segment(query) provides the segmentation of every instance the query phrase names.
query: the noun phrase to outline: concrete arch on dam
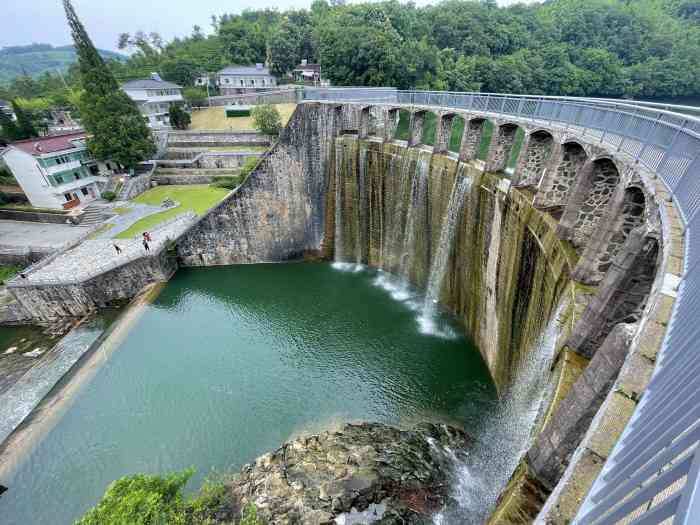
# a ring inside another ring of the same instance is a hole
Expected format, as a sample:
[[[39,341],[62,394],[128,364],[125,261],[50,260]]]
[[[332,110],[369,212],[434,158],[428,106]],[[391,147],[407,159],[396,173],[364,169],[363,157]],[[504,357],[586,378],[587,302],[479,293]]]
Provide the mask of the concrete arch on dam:
[[[490,172],[496,173],[505,171],[511,158],[518,131],[521,127],[517,123],[509,122],[504,122],[495,124],[488,151],[486,162],[486,170]]]
[[[558,152],[555,150],[557,145],[554,136],[551,131],[544,129],[536,129],[525,132],[523,141],[514,172],[514,183],[520,187],[537,187],[545,172],[545,170],[554,168],[550,164],[552,160],[558,161]]]
[[[545,171],[535,195],[534,205],[541,209],[554,210],[562,210],[566,205],[572,190],[580,173],[588,158],[588,153],[580,142],[566,138],[563,143],[555,144],[551,162]]]
[[[558,228],[559,235],[565,240],[569,240],[580,254],[584,249],[606,212],[608,205],[616,191],[621,177],[617,163],[609,156],[601,156],[588,160],[581,169],[575,183],[568,200]]]

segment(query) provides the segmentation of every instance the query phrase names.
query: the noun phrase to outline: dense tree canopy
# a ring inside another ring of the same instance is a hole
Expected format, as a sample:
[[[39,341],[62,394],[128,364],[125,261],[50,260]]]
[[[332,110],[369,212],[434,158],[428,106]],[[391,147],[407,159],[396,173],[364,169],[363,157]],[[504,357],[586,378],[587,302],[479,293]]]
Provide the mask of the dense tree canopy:
[[[156,149],[148,128],[135,104],[119,86],[115,78],[97,51],[74,10],[70,0],[64,0],[63,2],[78,57],[79,76],[84,90],[79,102],[83,127],[90,133],[87,143],[90,150],[97,159],[114,161],[128,168],[133,168],[141,161],[148,159],[154,154]]]
[[[642,97],[698,96],[700,90],[700,0],[549,0],[545,2],[499,7],[494,0],[446,0],[423,8],[396,0],[351,4],[314,0],[308,10],[259,9],[212,17],[212,28],[208,36],[197,26],[190,35],[165,43],[156,33],[130,33],[121,36],[120,44],[135,51],[127,62],[107,61],[118,81],[148,76],[158,70],[164,78],[191,88],[199,74],[216,71],[227,65],[266,62],[281,76],[302,59],[321,63],[323,75],[337,85],[392,85],[400,88],[526,92],[533,94]],[[38,80],[18,76],[0,98],[48,96],[61,99],[60,92],[67,90],[60,77],[47,75]],[[76,82],[70,74],[65,80],[70,88]]]

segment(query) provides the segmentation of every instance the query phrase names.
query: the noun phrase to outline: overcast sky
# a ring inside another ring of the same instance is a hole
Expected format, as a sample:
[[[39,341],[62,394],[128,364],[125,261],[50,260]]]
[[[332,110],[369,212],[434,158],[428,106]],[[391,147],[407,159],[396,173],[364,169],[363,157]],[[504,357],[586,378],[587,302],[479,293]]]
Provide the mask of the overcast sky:
[[[116,41],[120,33],[141,30],[148,32],[157,31],[167,40],[190,33],[193,25],[200,25],[207,33],[210,29],[211,14],[237,13],[246,8],[275,7],[279,9],[308,7],[312,0],[72,0],[76,10],[96,45],[104,49],[116,50]],[[71,41],[60,0],[2,0],[2,30],[0,34],[0,47],[38,43],[46,43],[63,46]],[[502,5],[515,3],[515,0],[498,0]],[[429,0],[417,0],[418,5],[433,3]]]

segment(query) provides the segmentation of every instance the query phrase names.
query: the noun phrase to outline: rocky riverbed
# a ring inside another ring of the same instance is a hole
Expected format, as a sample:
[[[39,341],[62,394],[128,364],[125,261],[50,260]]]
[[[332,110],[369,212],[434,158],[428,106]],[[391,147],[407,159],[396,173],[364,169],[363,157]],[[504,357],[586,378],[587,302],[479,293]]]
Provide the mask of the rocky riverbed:
[[[410,430],[402,430],[378,423],[345,424],[340,430],[292,440],[273,452],[262,456],[254,463],[245,466],[238,477],[229,486],[232,504],[228,518],[238,518],[246,504],[255,503],[258,515],[271,524],[338,524],[342,525],[378,523],[385,524],[429,524],[432,515],[449,503],[452,471],[455,459],[465,458],[470,439],[463,431],[446,425],[422,424]]]

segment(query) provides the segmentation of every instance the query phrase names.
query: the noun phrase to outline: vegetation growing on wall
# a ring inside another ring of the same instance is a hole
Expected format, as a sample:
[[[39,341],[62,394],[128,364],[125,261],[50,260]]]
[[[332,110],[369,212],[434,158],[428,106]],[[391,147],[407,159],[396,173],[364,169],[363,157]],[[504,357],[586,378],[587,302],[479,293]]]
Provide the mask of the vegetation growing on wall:
[[[107,489],[101,501],[78,521],[75,525],[159,525],[163,524],[176,525],[209,525],[220,522],[217,518],[217,513],[227,508],[227,491],[223,480],[207,481],[193,497],[184,497],[182,491],[194,472],[193,468],[165,476],[147,475],[140,474],[121,478],[113,482]],[[254,506],[249,505],[243,511],[240,525],[266,525],[258,516]]]

